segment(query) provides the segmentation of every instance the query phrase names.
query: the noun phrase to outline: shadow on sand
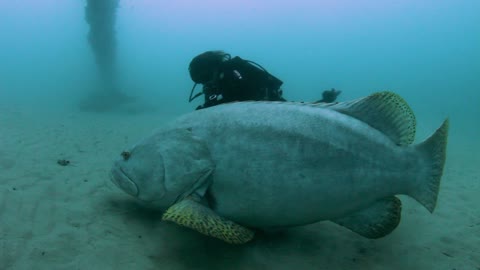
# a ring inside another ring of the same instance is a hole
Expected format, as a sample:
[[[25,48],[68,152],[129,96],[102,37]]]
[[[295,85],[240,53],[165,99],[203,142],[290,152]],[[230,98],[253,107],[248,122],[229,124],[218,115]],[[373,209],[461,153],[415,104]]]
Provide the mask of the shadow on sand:
[[[379,241],[365,239],[329,222],[324,222],[307,226],[292,228],[288,230],[272,234],[258,233],[253,241],[243,245],[231,245],[169,222],[161,221],[162,212],[147,207],[133,200],[125,199],[118,200],[118,197],[105,200],[111,212],[120,213],[118,217],[129,221],[125,226],[124,230],[139,233],[139,228],[144,228],[144,240],[149,242],[150,248],[142,250],[143,256],[160,269],[298,269],[367,269],[383,260],[389,260],[392,241]],[[132,245],[130,249],[139,248]]]
[[[137,97],[131,96],[119,91],[114,91],[106,92],[96,91],[90,93],[79,102],[81,103],[78,104],[80,111],[101,113],[106,112],[135,113],[139,113],[152,112],[156,110],[156,107],[144,100]]]

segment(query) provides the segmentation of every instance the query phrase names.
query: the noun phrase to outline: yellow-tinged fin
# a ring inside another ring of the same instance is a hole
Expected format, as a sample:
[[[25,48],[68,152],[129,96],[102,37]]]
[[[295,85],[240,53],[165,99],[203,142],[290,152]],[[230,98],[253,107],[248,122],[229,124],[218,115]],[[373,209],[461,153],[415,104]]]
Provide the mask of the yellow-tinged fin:
[[[163,220],[170,221],[197,231],[205,235],[217,238],[231,244],[243,244],[248,242],[254,238],[255,232],[238,224],[219,216],[211,209],[197,202],[190,198],[186,198],[170,207],[164,214],[162,218]]]
[[[404,99],[397,94],[387,91],[382,91],[360,99],[332,104],[323,104],[318,106],[320,107],[332,109],[360,120],[364,122],[383,133],[393,140],[397,145],[409,145],[414,141],[416,130],[416,121],[414,113]]]
[[[401,202],[396,196],[392,196],[383,199],[366,208],[356,212],[348,216],[338,219],[332,221],[357,233],[363,236],[371,239],[375,239],[383,237],[391,233],[399,224],[401,217]]]

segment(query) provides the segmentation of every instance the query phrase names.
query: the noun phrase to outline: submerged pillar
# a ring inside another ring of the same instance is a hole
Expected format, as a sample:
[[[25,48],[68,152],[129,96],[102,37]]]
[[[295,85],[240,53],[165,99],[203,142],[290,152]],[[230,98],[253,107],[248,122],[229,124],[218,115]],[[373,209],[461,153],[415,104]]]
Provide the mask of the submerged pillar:
[[[118,92],[116,80],[116,45],[115,30],[116,14],[119,3],[119,0],[87,0],[87,4],[85,8],[85,19],[89,26],[88,40],[96,61],[103,90],[106,92]]]
[[[117,44],[115,27],[117,11],[120,0],[86,0],[85,13],[85,19],[89,26],[89,30],[87,39],[93,53],[98,71],[99,82],[91,87],[89,96],[80,103],[80,109],[90,111],[100,111],[125,110],[126,106],[130,106],[135,99],[124,94],[118,81],[116,56],[117,52]]]

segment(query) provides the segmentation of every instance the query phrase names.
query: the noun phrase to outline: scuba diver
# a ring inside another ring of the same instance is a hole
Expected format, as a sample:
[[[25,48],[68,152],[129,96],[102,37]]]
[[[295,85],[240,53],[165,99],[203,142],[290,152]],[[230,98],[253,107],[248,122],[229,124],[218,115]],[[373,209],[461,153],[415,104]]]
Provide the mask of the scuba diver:
[[[207,51],[193,58],[189,65],[189,70],[190,76],[194,83],[190,94],[189,101],[190,102],[202,94],[204,95],[204,104],[197,107],[196,110],[206,108],[220,104],[236,101],[286,101],[282,96],[283,92],[280,87],[283,83],[281,80],[271,74],[261,66],[253,61],[245,60],[237,56],[231,59],[231,55],[222,51]],[[323,102],[328,103],[334,102],[341,91],[333,89],[322,92],[322,99],[314,102],[315,103]],[[192,97],[197,84],[203,84],[202,92],[198,93]]]

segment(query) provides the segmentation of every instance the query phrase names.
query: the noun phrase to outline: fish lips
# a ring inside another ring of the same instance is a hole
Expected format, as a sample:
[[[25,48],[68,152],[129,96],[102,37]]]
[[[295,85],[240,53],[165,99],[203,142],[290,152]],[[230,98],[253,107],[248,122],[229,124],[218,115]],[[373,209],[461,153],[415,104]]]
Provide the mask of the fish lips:
[[[135,197],[138,197],[139,191],[137,186],[128,176],[122,169],[118,167],[114,167],[111,171],[110,176],[112,182],[118,187],[124,191],[128,194]]]

